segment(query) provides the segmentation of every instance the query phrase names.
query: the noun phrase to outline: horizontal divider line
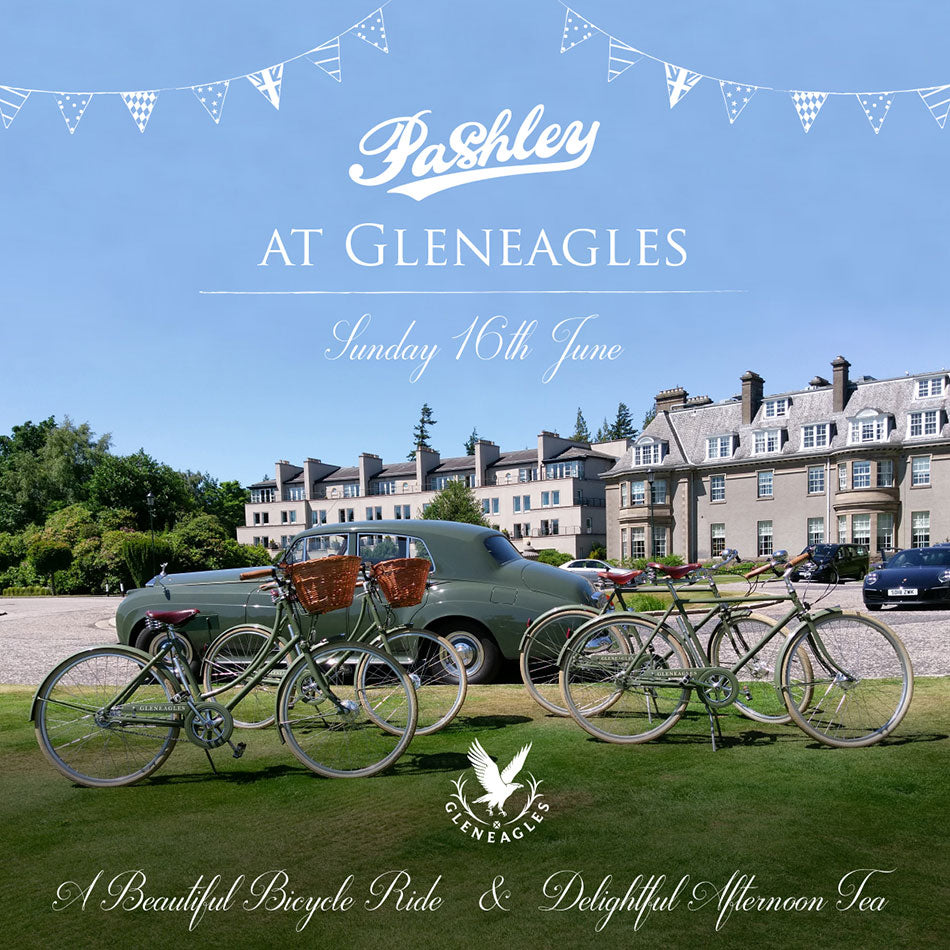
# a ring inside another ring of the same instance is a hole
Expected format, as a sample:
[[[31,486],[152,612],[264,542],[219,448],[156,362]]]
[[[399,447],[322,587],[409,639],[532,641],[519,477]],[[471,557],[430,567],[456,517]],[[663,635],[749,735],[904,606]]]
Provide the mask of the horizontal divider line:
[[[266,295],[496,295],[581,295],[585,294],[598,295],[619,295],[710,294],[744,294],[748,291],[731,289],[702,289],[698,290],[270,290],[198,290],[199,295],[247,295],[251,296]]]

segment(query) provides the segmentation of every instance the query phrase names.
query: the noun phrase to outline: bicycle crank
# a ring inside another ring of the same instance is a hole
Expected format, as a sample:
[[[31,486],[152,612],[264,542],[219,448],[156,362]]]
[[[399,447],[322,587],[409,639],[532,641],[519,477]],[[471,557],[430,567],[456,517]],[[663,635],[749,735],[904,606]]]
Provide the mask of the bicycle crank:
[[[717,708],[726,707],[735,701],[739,693],[739,685],[735,676],[730,670],[718,667],[708,667],[694,675],[692,684],[696,687],[707,705]]]
[[[203,701],[195,704],[186,714],[183,725],[187,739],[204,750],[220,747],[229,741],[233,731],[233,718],[227,707],[212,701]]]

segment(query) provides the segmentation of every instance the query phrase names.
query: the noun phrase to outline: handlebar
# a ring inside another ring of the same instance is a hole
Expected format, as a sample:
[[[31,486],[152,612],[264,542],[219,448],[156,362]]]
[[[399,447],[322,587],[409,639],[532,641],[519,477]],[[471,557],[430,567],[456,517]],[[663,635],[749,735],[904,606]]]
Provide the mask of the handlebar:
[[[772,570],[780,563],[785,565],[785,572],[811,558],[811,552],[807,550],[805,552],[787,561],[774,558],[770,558],[769,562],[759,567],[753,569],[744,575],[745,579],[750,580]]]
[[[262,568],[240,573],[239,578],[242,580],[247,580],[256,579],[264,577],[276,577],[276,569],[272,567]]]

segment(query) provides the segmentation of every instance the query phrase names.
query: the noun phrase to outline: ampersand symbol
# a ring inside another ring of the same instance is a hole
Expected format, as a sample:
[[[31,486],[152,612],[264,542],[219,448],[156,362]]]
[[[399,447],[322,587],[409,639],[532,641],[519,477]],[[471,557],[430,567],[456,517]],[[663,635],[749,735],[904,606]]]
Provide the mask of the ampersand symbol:
[[[504,877],[499,875],[494,878],[490,891],[483,892],[479,900],[479,907],[484,911],[489,911],[495,909],[506,911],[510,909],[501,902],[510,899],[511,895],[510,889],[500,889],[504,883]]]

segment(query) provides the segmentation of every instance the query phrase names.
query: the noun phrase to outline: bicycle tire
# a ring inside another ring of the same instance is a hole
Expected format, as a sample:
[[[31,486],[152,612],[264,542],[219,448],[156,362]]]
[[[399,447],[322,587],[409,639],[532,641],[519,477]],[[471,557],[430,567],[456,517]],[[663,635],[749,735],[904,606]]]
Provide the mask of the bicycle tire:
[[[237,690],[247,683],[254,671],[251,663],[270,638],[271,631],[264,627],[252,624],[242,624],[231,628],[218,636],[211,644],[202,660],[201,677],[203,698],[211,698],[228,705],[227,693]],[[236,727],[251,729],[266,728],[274,723],[276,714],[276,694],[279,683],[293,658],[286,658],[273,670],[231,710]],[[279,640],[273,645],[272,654],[279,652],[282,646]]]
[[[875,744],[893,732],[905,715],[913,697],[913,672],[911,660],[900,638],[887,625],[859,614],[843,612],[830,614],[812,619],[815,634],[806,622],[796,631],[784,657],[781,670],[783,688],[789,696],[789,668],[795,650],[809,645],[814,673],[811,682],[812,696],[803,709],[790,697],[786,702],[791,719],[808,735],[827,745],[839,748],[863,747]],[[840,670],[831,669],[822,655],[822,646]],[[821,646],[813,641],[816,634]]]
[[[600,615],[594,608],[577,605],[554,609],[536,620],[526,629],[519,657],[519,666],[523,683],[528,693],[543,709],[557,716],[569,717],[570,713],[561,695],[558,658],[568,639],[582,626]]]
[[[408,675],[389,655],[364,643],[343,641],[324,645],[301,657],[293,664],[280,684],[277,700],[278,724],[294,756],[311,770],[326,777],[343,778],[370,776],[389,768],[402,754],[413,737],[417,718],[417,703],[414,689]],[[328,683],[330,695],[320,687],[312,675],[308,656],[312,658]],[[372,676],[356,677],[356,670],[363,661],[371,662]],[[389,727],[386,731],[378,726],[378,718],[385,718]],[[368,715],[367,708],[373,708],[374,717]]]
[[[622,613],[595,619],[577,631],[564,652],[561,667],[561,682],[563,697],[572,717],[589,734],[604,741],[621,744],[636,744],[659,737],[675,725],[685,711],[689,697],[689,689],[677,683],[644,687],[636,685],[636,675],[651,670],[681,669],[690,666],[686,652],[673,632],[634,615]]]
[[[461,708],[467,693],[467,677],[463,661],[452,645],[444,638],[427,631],[404,627],[385,632],[386,647],[379,647],[393,656],[408,675],[415,689],[418,709],[415,736],[428,735],[440,731],[453,720]],[[370,657],[363,657],[355,675],[361,686],[371,668]],[[391,728],[385,717],[377,717],[372,707],[367,705],[366,712],[383,730]]]
[[[81,651],[58,664],[46,677],[36,693],[34,723],[37,740],[45,757],[60,772],[78,784],[88,787],[113,787],[133,784],[149,776],[163,764],[174,748],[179,734],[179,724],[157,726],[142,724],[122,725],[115,716],[103,712],[104,706],[147,665],[151,657],[133,648],[114,646]],[[149,677],[127,698],[126,703],[171,702],[178,690],[176,683],[162,670],[154,667]]]
[[[792,718],[787,710],[783,692],[776,686],[775,671],[789,634],[778,633],[740,668],[736,668],[737,664],[775,623],[768,616],[751,614],[736,620],[720,620],[708,641],[708,654],[710,665],[730,669],[738,678],[740,693],[733,704],[741,714],[754,721],[771,724],[788,724]],[[807,651],[802,647],[795,652],[790,672],[795,700],[799,706],[806,706],[811,697],[812,666]]]

